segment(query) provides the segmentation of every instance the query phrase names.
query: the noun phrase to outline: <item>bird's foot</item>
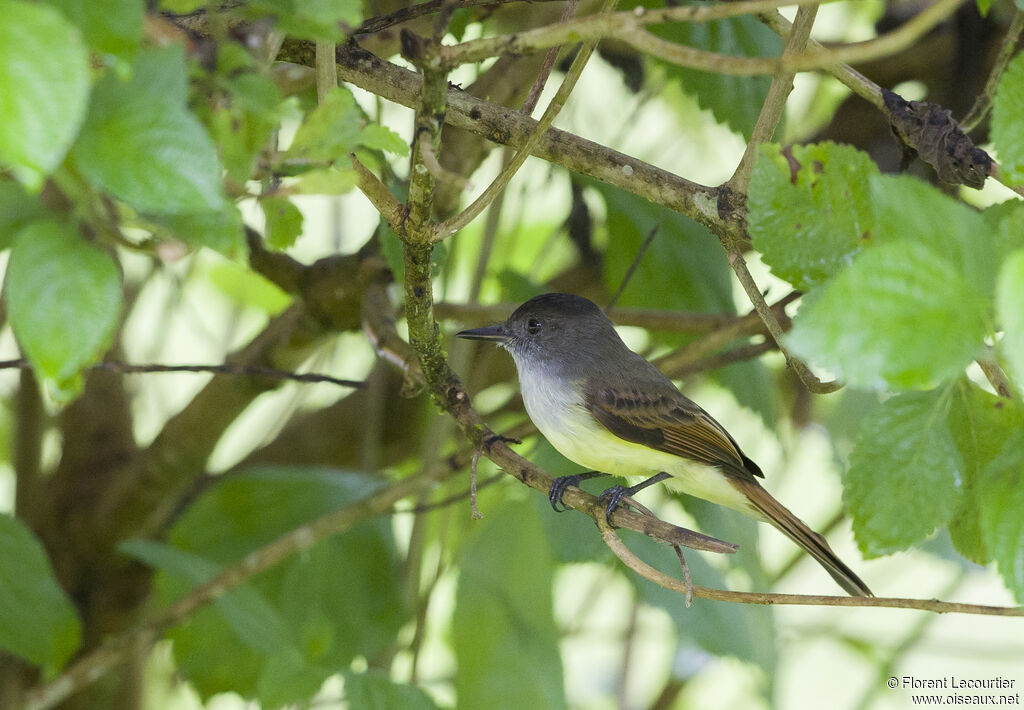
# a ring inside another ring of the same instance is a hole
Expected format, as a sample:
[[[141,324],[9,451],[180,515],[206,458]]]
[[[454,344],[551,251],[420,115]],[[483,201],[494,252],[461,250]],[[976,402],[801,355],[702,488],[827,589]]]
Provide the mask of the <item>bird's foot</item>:
[[[558,477],[554,479],[549,492],[549,500],[553,509],[557,512],[563,512],[569,509],[562,501],[562,497],[565,491],[569,487],[577,487],[580,481],[602,476],[607,476],[608,474],[596,471],[591,471],[572,475]]]
[[[603,501],[607,501],[605,512],[606,521],[611,526],[611,516],[614,512],[621,504],[624,498],[631,497],[636,493],[654,484],[671,477],[670,473],[662,472],[631,487],[626,487],[619,485],[612,486],[601,493],[599,499]]]

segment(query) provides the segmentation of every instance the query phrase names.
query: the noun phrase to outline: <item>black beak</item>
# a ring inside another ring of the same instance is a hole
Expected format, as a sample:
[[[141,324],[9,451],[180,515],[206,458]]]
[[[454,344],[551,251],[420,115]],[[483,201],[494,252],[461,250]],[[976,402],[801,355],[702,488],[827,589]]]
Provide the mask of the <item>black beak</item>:
[[[461,331],[455,335],[463,339],[494,341],[502,342],[508,339],[504,328],[504,324],[497,324],[495,325]]]

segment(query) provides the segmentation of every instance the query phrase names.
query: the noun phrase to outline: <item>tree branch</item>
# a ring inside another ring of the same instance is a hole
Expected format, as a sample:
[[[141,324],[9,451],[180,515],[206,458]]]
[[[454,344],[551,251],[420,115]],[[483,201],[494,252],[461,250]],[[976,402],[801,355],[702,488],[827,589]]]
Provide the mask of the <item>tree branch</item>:
[[[575,40],[617,39],[639,51],[678,65],[724,74],[757,75],[828,69],[838,64],[861,62],[890,55],[905,49],[953,13],[965,0],[939,0],[894,31],[871,40],[832,48],[816,47],[808,51],[776,58],[753,58],[724,55],[695,49],[665,40],[647,31],[646,25],[673,21],[704,22],[731,16],[769,11],[778,7],[779,3],[756,0],[699,7],[669,8],[638,13],[630,12],[602,14],[562,24],[556,24],[505,36],[482,38],[444,47],[440,58],[450,67],[477,62],[507,53],[522,54],[539,51]],[[800,4],[819,4],[810,0],[801,0]]]
[[[738,209],[730,203],[731,194],[727,191],[698,184],[643,161],[555,128],[549,128],[536,145],[533,155],[573,171],[585,174],[663,205],[693,219],[718,235],[732,235],[739,239],[744,238]],[[520,112],[479,99],[449,86],[445,121],[449,124],[482,136],[497,144],[520,147],[535,133],[538,123]],[[422,79],[415,73],[385,61],[355,46],[347,45],[338,47],[339,78],[398,104],[414,109],[418,103]],[[309,43],[285,41],[280,59],[312,66],[313,52]]]
[[[957,613],[994,616],[1024,617],[1024,607],[1005,607],[941,601],[934,599],[923,599],[888,597],[861,597],[744,592],[692,586],[693,597],[717,601],[766,605],[795,605],[913,609],[937,613]],[[682,581],[663,573],[644,562],[631,552],[612,529],[598,521],[603,541],[624,564],[638,574],[662,587],[685,594],[688,590]]]

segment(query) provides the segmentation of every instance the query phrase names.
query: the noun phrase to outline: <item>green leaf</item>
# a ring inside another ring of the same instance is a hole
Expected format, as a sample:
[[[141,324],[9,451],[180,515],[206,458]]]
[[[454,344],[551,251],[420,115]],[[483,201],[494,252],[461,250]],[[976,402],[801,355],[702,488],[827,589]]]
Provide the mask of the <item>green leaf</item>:
[[[293,188],[298,194],[308,194],[337,195],[346,193],[353,189],[358,183],[358,175],[353,168],[339,169],[335,167],[311,170],[299,176]]]
[[[978,354],[986,328],[986,303],[948,260],[918,242],[898,241],[870,248],[817,292],[821,296],[800,309],[787,342],[795,354],[835,371],[849,385],[869,389],[929,387],[960,372]]]
[[[242,642],[257,650],[269,653],[279,652],[289,644],[281,618],[265,599],[252,586],[244,585],[235,588],[216,599],[214,603]],[[223,570],[220,566],[200,556],[157,541],[137,539],[123,542],[118,547],[119,551],[187,582],[189,587],[197,587],[212,579]]]
[[[747,77],[691,69],[659,60],[653,60],[663,68],[669,80],[678,82],[684,91],[695,96],[702,107],[711,110],[718,121],[726,124],[749,140],[770,84],[770,78],[761,76]],[[753,57],[764,56],[779,56],[782,48],[781,39],[751,17],[737,17],[704,23],[680,22],[650,27],[653,33],[674,43],[696,49],[728,55]],[[638,6],[652,8],[665,6],[656,0],[644,0],[620,5],[620,9],[625,10]]]
[[[829,143],[790,147],[785,155],[778,145],[764,145],[753,170],[749,191],[749,229],[753,244],[776,275],[805,290],[823,282],[849,263],[870,235],[874,220],[869,190],[870,176],[878,174],[878,169],[868,155],[850,146]]]
[[[15,177],[33,191],[39,190],[45,177],[60,164],[71,145],[85,115],[90,82],[88,54],[80,35],[55,8],[13,0],[0,0],[0,104],[0,165],[9,167]]]
[[[908,240],[926,245],[953,265],[978,295],[987,300],[991,294],[999,263],[999,250],[995,249],[996,241],[979,237],[992,233],[983,214],[943,193],[935,187],[910,176],[877,175],[871,178],[871,202],[875,212],[874,239],[879,244]]]
[[[1018,54],[1008,65],[999,82],[993,102],[991,133],[1003,172],[1015,185],[1024,182],[1024,54]]]
[[[1005,260],[999,273],[996,291],[996,310],[997,318],[1004,334],[999,347],[1019,391],[1024,391],[1024,249],[1013,253]]]
[[[36,665],[44,666],[50,672],[58,670],[79,646],[81,635],[81,627],[74,607],[56,580],[48,557],[41,543],[18,519],[6,514],[0,514],[0,644],[0,648]]]
[[[363,0],[254,0],[245,5],[246,12],[253,17],[273,17],[276,21],[276,28],[287,35],[310,39],[335,40],[341,41],[346,39],[342,25],[352,28],[357,27],[363,20]]]
[[[619,305],[665,309],[695,310],[706,312],[734,311],[730,273],[723,253],[715,238],[703,227],[676,212],[609,185],[591,183],[603,197],[607,207],[606,230],[610,237],[605,255],[604,281],[610,292],[616,292],[652,230],[657,230],[619,301]]]
[[[260,200],[260,205],[264,213],[266,221],[266,240],[269,246],[278,250],[283,250],[293,245],[302,232],[303,216],[297,207],[286,197],[266,197]]]
[[[437,710],[438,707],[426,693],[413,686],[393,682],[386,674],[378,670],[371,669],[363,673],[345,672],[345,695],[349,707],[364,710],[391,710],[398,707],[404,710]]]
[[[964,461],[956,446],[947,421],[948,399],[942,390],[927,392],[907,392],[886,401],[873,416],[863,422],[850,461],[845,480],[844,500],[852,520],[853,531],[862,552],[869,558],[905,549],[923,540],[937,528],[945,524],[960,507],[962,502]]]
[[[319,106],[309,113],[297,131],[289,148],[288,155],[293,158],[333,161],[344,157],[360,144],[360,138],[363,128],[363,116],[351,92],[343,87],[335,87],[328,92]]]
[[[81,238],[72,225],[54,220],[32,222],[17,234],[6,277],[5,290],[9,315],[18,343],[38,374],[63,388],[86,366],[97,360],[110,343],[121,313],[122,289],[118,267],[108,253]]]
[[[160,5],[163,10],[178,14],[184,14],[189,13],[206,5],[207,0],[161,0]]]
[[[319,543],[249,582],[282,620],[289,644],[278,652],[248,650],[242,653],[223,654],[215,640],[223,639],[229,646],[234,632],[220,614],[201,614],[171,632],[179,668],[205,698],[217,692],[233,691],[277,704],[305,701],[324,680],[360,656],[371,659],[396,643],[396,633],[409,616],[402,598],[401,569],[389,521],[375,518]],[[222,566],[234,564],[258,547],[331,511],[338,510],[371,492],[376,483],[356,473],[292,467],[253,469],[234,473],[199,497],[171,529],[168,543]],[[169,585],[165,575],[157,575],[158,598],[167,603],[180,593],[180,588]]]
[[[137,52],[142,33],[144,9],[142,0],[45,0],[50,4],[60,9],[71,22],[78,27],[92,50],[100,55],[109,55],[130,62]]]
[[[454,680],[459,707],[503,709],[542,708],[553,710],[566,707],[561,660],[553,614],[552,591],[554,568],[550,549],[534,507],[527,502],[508,502],[475,525],[470,538],[460,550],[460,572],[453,625],[453,644],[459,671]]]
[[[258,273],[233,262],[225,261],[211,267],[207,275],[211,284],[230,299],[238,306],[258,309],[270,315],[277,315],[291,304],[293,298]]]
[[[221,210],[226,203],[221,184],[221,170],[213,144],[203,127],[185,105],[187,79],[183,53],[180,45],[162,49],[144,51],[137,59],[130,82],[123,82],[110,72],[97,84],[82,133],[72,152],[73,160],[83,175],[100,187],[144,213],[177,215]]]
[[[208,247],[230,258],[243,250],[244,241],[242,220],[238,209],[234,204],[226,203],[222,208],[216,211],[187,214],[167,214],[150,216],[151,221],[160,227],[169,231],[170,235],[194,247]]]
[[[981,509],[980,522],[985,544],[994,559],[1007,587],[1012,591],[1018,602],[1024,603],[1024,434],[1019,429],[1006,442],[1001,452],[986,468],[978,495]]]
[[[218,58],[218,80],[226,89],[228,105],[216,109],[206,118],[229,177],[237,183],[244,184],[249,178],[262,151],[276,148],[275,130],[278,126],[281,118],[282,95],[269,76],[259,73],[251,57],[236,45],[228,45],[221,48]]]
[[[362,131],[360,135],[360,143],[363,147],[373,150],[383,150],[399,156],[408,156],[410,147],[397,133],[386,127],[378,124],[369,124]]]
[[[33,196],[28,194],[17,182],[9,181],[0,181],[0,251],[12,246],[15,235],[20,229],[30,222],[48,214],[42,204]]]
[[[962,506],[949,523],[950,538],[956,550],[965,557],[980,564],[986,564],[990,559],[980,528],[980,507],[978,498],[984,470],[1003,449],[1009,437],[1024,427],[1024,415],[1014,402],[987,393],[963,379],[955,391],[948,419],[948,425],[964,462],[964,494]]]

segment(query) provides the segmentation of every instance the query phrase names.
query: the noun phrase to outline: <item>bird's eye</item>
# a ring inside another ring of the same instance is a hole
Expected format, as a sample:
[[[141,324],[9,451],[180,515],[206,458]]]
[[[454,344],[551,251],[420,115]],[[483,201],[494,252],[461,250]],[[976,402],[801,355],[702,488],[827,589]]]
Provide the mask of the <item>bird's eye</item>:
[[[540,331],[542,327],[542,323],[539,319],[535,318],[530,318],[527,323],[527,330],[530,335],[536,334]]]

